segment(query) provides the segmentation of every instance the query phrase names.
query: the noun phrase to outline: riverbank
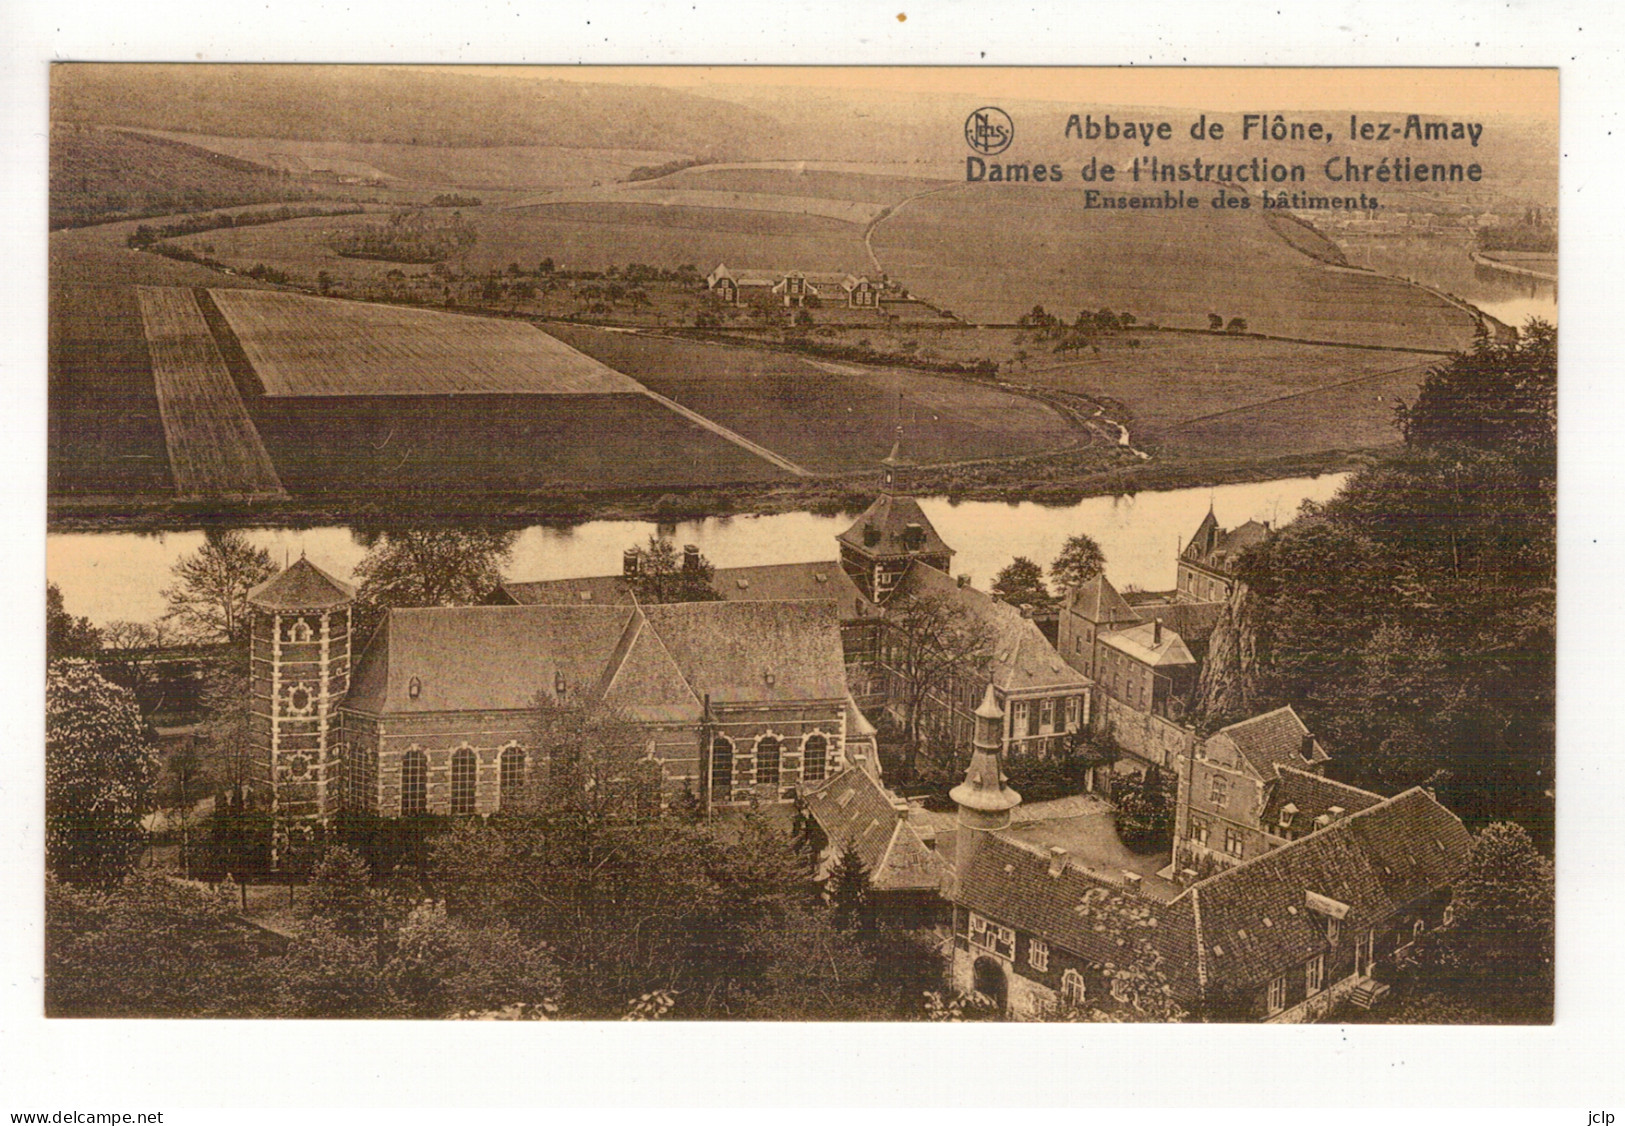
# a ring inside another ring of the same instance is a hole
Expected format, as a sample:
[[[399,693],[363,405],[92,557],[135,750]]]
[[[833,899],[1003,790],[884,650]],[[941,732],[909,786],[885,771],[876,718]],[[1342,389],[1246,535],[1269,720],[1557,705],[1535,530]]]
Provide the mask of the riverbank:
[[[96,532],[154,533],[202,528],[252,527],[297,529],[332,525],[383,526],[400,523],[523,527],[538,524],[566,528],[598,520],[637,520],[667,523],[718,516],[769,515],[800,511],[818,514],[858,513],[873,499],[880,481],[878,472],[771,485],[743,485],[676,492],[651,490],[582,493],[570,491],[526,496],[337,497],[320,502],[186,504],[161,500],[145,503],[110,498],[52,499],[47,503],[47,531],[53,533]],[[1120,452],[1095,449],[1002,463],[909,471],[908,488],[919,496],[943,497],[950,501],[1032,502],[1049,507],[1066,507],[1088,498],[1184,488],[1212,487],[1349,471],[1369,462],[1378,449],[1330,450],[1273,458],[1142,462]],[[1112,459],[1095,465],[1069,464],[1085,455]]]

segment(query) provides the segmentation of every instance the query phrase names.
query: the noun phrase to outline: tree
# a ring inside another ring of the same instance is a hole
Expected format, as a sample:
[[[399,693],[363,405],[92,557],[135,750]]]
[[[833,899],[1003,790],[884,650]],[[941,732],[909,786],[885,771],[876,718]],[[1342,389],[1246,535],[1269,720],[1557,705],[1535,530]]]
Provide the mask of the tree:
[[[365,530],[356,533],[369,550],[353,571],[357,582],[356,632],[361,639],[368,636],[385,608],[430,607],[479,604],[503,582],[502,570],[517,539],[518,532],[445,528]]]
[[[1235,334],[1246,333],[1248,326],[1247,321],[1243,318],[1238,316],[1230,319],[1225,327],[1225,331],[1229,333]]]
[[[826,894],[831,906],[834,925],[841,930],[871,931],[875,921],[870,899],[869,872],[850,840],[840,852],[837,862],[826,879]]]
[[[893,598],[886,610],[884,639],[885,659],[899,678],[905,713],[905,730],[912,746],[918,748],[921,741],[920,721],[926,701],[933,696],[949,699],[969,680],[980,675],[991,658],[995,635],[991,626],[953,599],[939,593],[905,594]]]
[[[656,604],[707,601],[718,601],[721,596],[711,587],[716,568],[702,555],[679,554],[671,540],[652,534],[646,546],[637,546],[629,549],[631,561],[635,562],[635,570],[623,575],[622,582],[641,602]]]
[[[994,594],[1006,602],[1030,613],[1051,608],[1055,601],[1045,584],[1041,567],[1026,557],[1016,556],[1013,561],[999,572],[995,579],[992,590]]]
[[[1516,824],[1500,822],[1487,825],[1474,839],[1467,872],[1455,885],[1451,919],[1418,939],[1411,956],[1426,986],[1514,1021],[1542,1022],[1551,1020],[1554,984],[1555,918],[1555,876],[1552,861],[1538,851],[1525,830]]]
[[[1144,774],[1114,775],[1112,801],[1116,808],[1115,825],[1119,836],[1130,849],[1141,854],[1172,850],[1175,808],[1174,780],[1152,766]]]
[[[1462,445],[1531,455],[1544,465],[1556,458],[1556,329],[1548,323],[1532,318],[1518,339],[1496,340],[1481,334],[1472,350],[1430,370],[1413,405],[1400,404],[1397,420],[1406,442],[1418,446]]]
[[[74,617],[66,611],[60,589],[54,582],[47,585],[46,627],[46,652],[48,661],[76,658],[96,660],[103,644],[101,634],[86,617]]]
[[[1069,537],[1050,566],[1050,576],[1055,587],[1063,591],[1082,586],[1103,572],[1105,563],[1103,551],[1095,540],[1086,534],[1079,533]]]
[[[1222,330],[1224,326],[1224,318],[1218,314],[1210,312],[1207,316],[1208,328],[1209,332],[1218,332]]]
[[[226,641],[236,644],[246,643],[249,620],[248,592],[277,572],[268,550],[251,544],[241,532],[208,530],[203,547],[176,562],[171,570],[177,584],[163,590],[169,608],[165,616],[191,637],[203,641]]]
[[[581,699],[581,687],[566,686],[562,697],[553,686],[539,691],[532,702],[525,742],[534,757],[532,782],[522,803],[527,809],[604,818],[635,819],[659,812],[662,780],[659,765],[648,756],[649,737],[644,730],[597,701]]]
[[[65,881],[114,884],[132,868],[143,842],[140,820],[148,807],[158,760],[146,738],[132,694],[101,677],[92,663],[81,660],[64,660],[48,666],[46,710],[46,857],[48,869]]]
[[[171,624],[163,619],[150,623],[116,621],[109,623],[103,633],[103,649],[102,667],[112,680],[133,691],[144,718],[160,710],[164,702],[156,673],[157,657],[176,640]]]

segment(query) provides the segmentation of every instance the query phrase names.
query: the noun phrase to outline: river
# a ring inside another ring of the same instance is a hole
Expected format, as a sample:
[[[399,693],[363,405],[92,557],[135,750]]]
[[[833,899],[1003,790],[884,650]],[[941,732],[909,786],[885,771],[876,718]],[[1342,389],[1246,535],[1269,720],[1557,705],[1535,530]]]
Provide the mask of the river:
[[[1032,503],[950,502],[942,498],[923,498],[922,507],[948,544],[956,549],[953,568],[984,588],[1013,556],[1023,555],[1047,566],[1068,536],[1083,531],[1098,540],[1106,555],[1108,577],[1121,588],[1172,589],[1178,551],[1212,504],[1221,526],[1232,527],[1251,518],[1281,523],[1293,517],[1304,500],[1326,501],[1348,476],[1337,474],[1087,499],[1072,507],[1045,507]],[[203,544],[202,531],[153,533],[55,533],[47,536],[47,575],[63,592],[66,609],[102,625],[114,620],[149,621],[162,615],[173,564]],[[772,515],[716,517],[659,528],[680,544],[695,543],[713,563],[721,567],[834,559],[834,538],[852,519],[796,512]],[[566,529],[536,526],[522,532],[504,573],[513,580],[557,578],[612,573],[619,569],[621,551],[657,531],[655,523],[601,519]],[[364,551],[344,526],[301,530],[247,529],[249,539],[267,548],[279,564],[302,553],[334,575],[349,580]]]

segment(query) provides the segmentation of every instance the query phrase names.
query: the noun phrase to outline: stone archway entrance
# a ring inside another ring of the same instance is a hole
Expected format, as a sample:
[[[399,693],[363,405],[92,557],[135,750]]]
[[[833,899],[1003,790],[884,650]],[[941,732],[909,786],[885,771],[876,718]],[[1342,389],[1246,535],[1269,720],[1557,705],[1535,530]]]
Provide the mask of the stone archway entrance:
[[[998,962],[988,957],[978,957],[973,964],[973,990],[993,1000],[1001,1016],[1006,1010],[1008,995],[1007,981],[1004,971]]]

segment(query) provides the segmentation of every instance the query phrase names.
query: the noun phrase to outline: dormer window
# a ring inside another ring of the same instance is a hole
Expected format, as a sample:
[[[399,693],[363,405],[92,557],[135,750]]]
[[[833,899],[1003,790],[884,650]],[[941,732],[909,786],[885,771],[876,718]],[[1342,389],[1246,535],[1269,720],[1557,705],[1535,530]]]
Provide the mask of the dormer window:
[[[1279,827],[1283,829],[1290,829],[1298,809],[1293,803],[1289,803],[1281,808],[1278,823]]]
[[[1305,895],[1306,907],[1324,923],[1328,943],[1335,946],[1339,940],[1341,932],[1341,926],[1350,909],[1349,905],[1311,891],[1306,891]]]
[[[410,679],[408,687],[408,695],[410,699],[418,699],[422,691],[422,683],[420,678],[414,676]]]

